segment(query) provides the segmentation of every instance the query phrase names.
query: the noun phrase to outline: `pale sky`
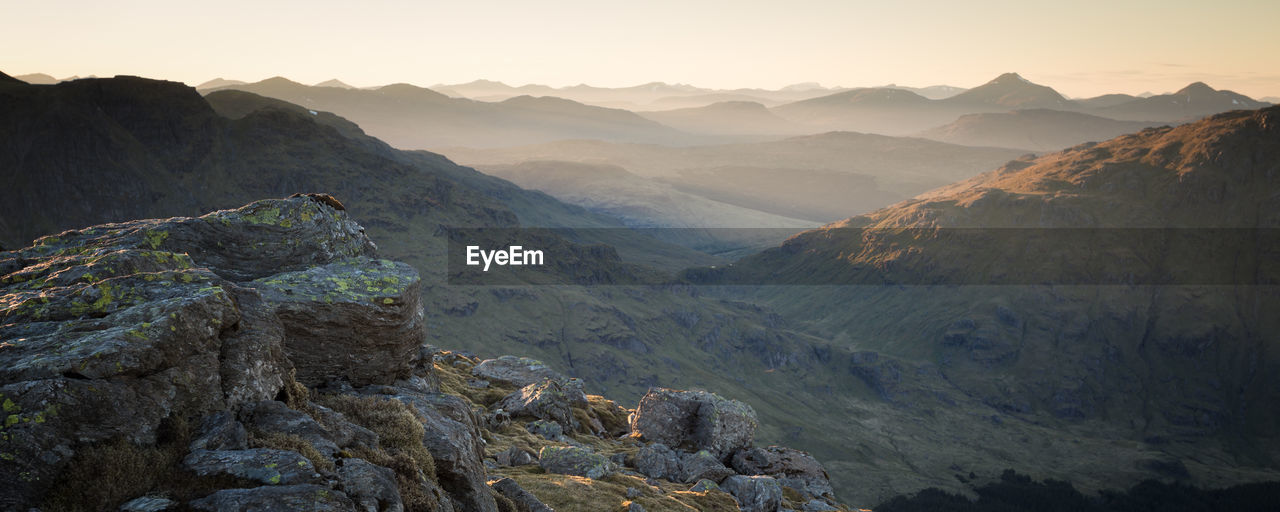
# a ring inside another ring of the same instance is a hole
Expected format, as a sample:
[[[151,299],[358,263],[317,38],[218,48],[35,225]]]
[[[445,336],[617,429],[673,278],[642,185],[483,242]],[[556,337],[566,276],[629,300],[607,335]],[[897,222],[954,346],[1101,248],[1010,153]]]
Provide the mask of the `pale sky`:
[[[1256,97],[1280,95],[1280,0],[988,1],[713,0],[432,1],[394,0],[116,1],[0,0],[0,71],[13,75],[41,72],[57,77],[128,74],[181,81],[194,85],[216,77],[254,81],[279,74],[307,84],[334,78],[359,86],[404,82],[425,86],[486,78],[514,84],[626,86],[655,81],[719,88],[755,87],[774,88],[798,82],[818,82],[827,86],[926,85],[947,84],[971,88],[1009,70],[1075,98],[1106,93],[1170,92],[1196,80]]]

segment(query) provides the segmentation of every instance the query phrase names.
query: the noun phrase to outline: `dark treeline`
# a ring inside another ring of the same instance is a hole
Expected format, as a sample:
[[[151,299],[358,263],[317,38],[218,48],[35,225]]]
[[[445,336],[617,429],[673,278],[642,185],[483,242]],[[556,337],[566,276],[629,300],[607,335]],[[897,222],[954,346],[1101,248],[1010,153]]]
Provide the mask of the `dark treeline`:
[[[1244,512],[1272,512],[1280,510],[1280,482],[1245,484],[1223,489],[1205,490],[1176,483],[1168,484],[1152,480],[1143,481],[1126,491],[1104,491],[1095,496],[1085,496],[1067,482],[1047,479],[1041,483],[1007,469],[999,481],[976,488],[977,500],[935,489],[926,489],[911,497],[898,496],[873,508],[878,512],[1154,512],[1198,512],[1221,511]]]

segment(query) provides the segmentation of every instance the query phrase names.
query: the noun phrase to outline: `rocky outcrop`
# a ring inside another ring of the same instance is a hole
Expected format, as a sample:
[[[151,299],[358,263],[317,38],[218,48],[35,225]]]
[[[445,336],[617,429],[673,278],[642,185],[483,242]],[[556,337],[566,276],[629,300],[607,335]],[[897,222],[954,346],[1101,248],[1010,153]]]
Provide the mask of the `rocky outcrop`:
[[[739,503],[740,509],[744,512],[777,512],[782,502],[782,488],[774,478],[766,476],[747,476],[737,475],[728,478],[721,484],[721,488],[735,497]]]
[[[552,510],[538,495],[550,488],[535,478],[609,479],[630,461],[650,477],[709,486],[735,476],[723,463],[733,452],[748,453],[756,421],[749,406],[708,393],[653,390],[637,410],[630,427],[646,440],[667,440],[643,446],[617,437],[625,431],[627,410],[601,397],[585,395],[581,380],[567,378],[530,359],[507,357],[483,361],[459,354],[437,355],[424,341],[418,273],[406,265],[378,259],[363,231],[326,197],[302,196],[260,202],[203,216],[97,226],[41,239],[32,247],[0,255],[0,399],[4,412],[0,443],[0,509],[111,509],[449,511]],[[787,476],[793,463],[742,455],[751,470]],[[768,504],[768,489],[753,480],[739,485],[740,501]],[[639,509],[638,498],[660,500],[638,481],[616,503]],[[99,476],[84,467],[110,472],[119,489],[92,487]],[[599,488],[578,486],[577,492],[613,492],[613,484]],[[485,460],[488,441],[507,447]],[[514,468],[537,462],[543,473]],[[623,469],[617,478],[637,478],[637,473]]]
[[[479,378],[495,381],[503,382],[522,387],[548,380],[565,381],[566,377],[548,367],[539,361],[525,357],[507,356],[502,356],[495,359],[484,360],[473,368],[472,373]]]
[[[776,478],[782,486],[794,489],[806,498],[822,497],[834,498],[833,490],[827,473],[821,464],[809,454],[801,451],[779,446],[771,446],[764,448],[756,448],[736,452],[732,459],[732,467],[737,473],[745,475],[768,475]]]
[[[260,291],[284,326],[286,352],[298,368],[297,380],[310,386],[320,385],[331,379],[341,378],[356,386],[391,383],[400,378],[406,378],[419,357],[418,350],[425,340],[421,302],[421,283],[417,272],[407,264],[364,257],[353,257],[298,271],[278,274],[254,280],[251,285]]]
[[[704,391],[680,391],[653,387],[641,400],[631,421],[632,433],[648,441],[662,443],[671,447],[690,448],[694,451],[707,450],[719,460],[725,460],[737,450],[750,447],[757,424],[754,410],[747,404],[734,400],[729,400]]]
[[[546,472],[578,476],[594,479],[601,479],[615,472],[617,468],[610,460],[586,448],[574,446],[546,446],[539,452],[539,464]]]
[[[572,379],[567,381],[548,379],[538,383],[530,384],[509,395],[499,403],[499,407],[513,417],[531,417],[559,423],[565,431],[575,429],[578,423],[573,417],[573,406],[586,406],[588,402],[583,389],[582,380]]]

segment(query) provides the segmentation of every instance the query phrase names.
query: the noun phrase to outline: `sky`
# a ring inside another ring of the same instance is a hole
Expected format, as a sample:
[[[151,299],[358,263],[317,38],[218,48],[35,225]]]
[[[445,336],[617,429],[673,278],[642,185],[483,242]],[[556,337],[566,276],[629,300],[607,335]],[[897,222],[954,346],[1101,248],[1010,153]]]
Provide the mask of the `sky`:
[[[308,84],[336,78],[358,87],[403,82],[424,86],[490,79],[513,84],[627,86],[656,81],[714,88],[775,88],[799,82],[818,82],[825,86],[934,85],[976,86],[1010,70],[1074,98],[1109,93],[1171,92],[1197,80],[1254,97],[1280,96],[1280,10],[1278,0],[1219,0],[1211,2],[1128,0],[1056,2],[1037,1],[781,0],[586,1],[230,0],[220,2],[0,0],[0,71],[13,75],[42,72],[56,77],[129,74],[198,84],[216,77],[253,81],[280,75]]]

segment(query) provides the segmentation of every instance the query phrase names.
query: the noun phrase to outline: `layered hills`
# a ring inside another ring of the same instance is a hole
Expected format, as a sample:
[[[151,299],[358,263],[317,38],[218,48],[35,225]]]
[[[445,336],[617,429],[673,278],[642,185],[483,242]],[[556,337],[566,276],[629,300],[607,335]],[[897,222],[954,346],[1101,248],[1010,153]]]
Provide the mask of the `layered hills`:
[[[952,123],[920,132],[921,137],[960,145],[1023,148],[1037,152],[1057,150],[1086,142],[1103,140],[1140,130],[1159,123],[1136,121],[1120,121],[1082,113],[1047,109],[1024,109],[1000,113],[965,114]]]
[[[1045,241],[1070,228],[1275,229],[1280,201],[1280,108],[1230,112],[1176,127],[1160,127],[1017,162],[877,211],[798,235],[781,246],[712,272],[726,284],[819,274],[832,283],[881,283],[893,275],[963,275],[991,277],[987,286],[772,286],[744,295],[774,306],[784,316],[854,351],[845,368],[879,397],[877,405],[847,400],[838,406],[858,428],[848,441],[866,455],[831,463],[889,486],[898,486],[900,459],[917,475],[932,475],[938,487],[958,487],[945,479],[967,480],[966,471],[993,463],[1095,489],[1134,481],[1144,475],[1204,485],[1221,486],[1280,477],[1280,418],[1269,405],[1279,399],[1280,325],[1270,312],[1280,306],[1275,285],[1193,284],[1082,286],[1079,280],[1039,285],[995,285],[1007,277],[1030,273],[1052,261],[1100,261],[1077,271],[1104,275],[1116,270],[1090,255],[1097,248],[1063,243],[1041,246],[999,234],[1002,228],[1032,229]],[[1249,282],[1274,282],[1277,270],[1268,252],[1219,252],[1207,245],[1193,252],[1219,256],[1195,261],[1249,277]],[[945,235],[956,228],[987,234],[961,244]],[[1185,261],[1153,261],[1151,269],[1176,275]]]

